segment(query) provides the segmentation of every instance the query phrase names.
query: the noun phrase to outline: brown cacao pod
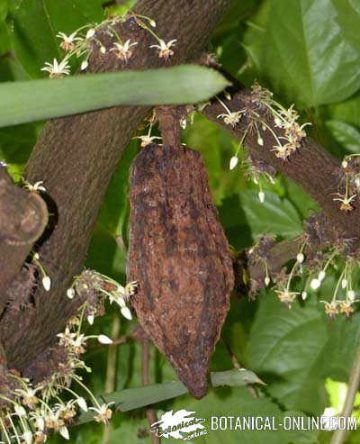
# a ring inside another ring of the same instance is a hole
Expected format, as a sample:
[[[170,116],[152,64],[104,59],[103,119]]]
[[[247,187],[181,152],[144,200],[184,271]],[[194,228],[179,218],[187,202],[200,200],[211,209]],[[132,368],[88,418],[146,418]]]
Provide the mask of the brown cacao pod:
[[[130,246],[128,260],[128,279],[138,281],[138,290],[131,300],[142,327],[158,348],[165,354],[192,395],[199,398],[205,395],[207,390],[207,375],[213,351],[229,308],[229,301],[234,282],[232,259],[227,241],[217,215],[208,186],[207,174],[200,153],[182,146],[152,145],[143,149],[134,161],[131,176]]]

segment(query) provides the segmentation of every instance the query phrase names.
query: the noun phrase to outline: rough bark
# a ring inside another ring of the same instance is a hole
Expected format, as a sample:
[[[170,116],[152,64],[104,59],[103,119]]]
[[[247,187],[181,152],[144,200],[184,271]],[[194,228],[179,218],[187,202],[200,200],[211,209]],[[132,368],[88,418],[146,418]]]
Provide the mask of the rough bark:
[[[253,158],[265,162],[297,183],[320,205],[329,222],[335,227],[343,238],[354,240],[357,245],[360,235],[360,200],[359,196],[354,203],[354,210],[349,212],[341,211],[339,203],[334,200],[338,193],[344,193],[344,174],[340,161],[335,158],[321,146],[309,138],[304,139],[300,148],[285,161],[276,157],[272,148],[275,144],[274,138],[269,131],[261,132],[265,143],[261,147],[257,142],[257,135],[255,131],[249,133],[245,140],[245,144]],[[206,107],[203,112],[205,116],[228,130],[236,137],[241,139],[247,126],[246,119],[240,121],[236,126],[226,125],[223,120],[219,119],[218,115],[224,113],[224,108],[215,100],[211,105]],[[248,107],[252,93],[248,90],[242,90],[233,95],[232,101],[225,100],[228,107],[231,111],[238,111]],[[275,127],[273,122],[268,121],[275,133],[282,135],[279,129]]]
[[[50,121],[45,127],[35,147],[26,169],[26,178],[31,182],[43,180],[54,205],[54,229],[51,235],[40,247],[41,259],[53,281],[53,289],[49,294],[39,289],[34,296],[35,305],[29,310],[16,312],[9,310],[4,314],[0,328],[0,334],[11,366],[23,370],[54,341],[55,334],[62,330],[67,319],[74,309],[74,304],[65,299],[65,292],[73,276],[81,270],[98,212],[110,179],[128,142],[149,109],[137,107],[122,107]],[[196,60],[203,49],[228,0],[141,0],[136,4],[136,11],[155,19],[157,23],[157,33],[165,40],[177,39],[175,55],[172,63],[176,64]],[[113,53],[100,54],[96,47],[90,61],[90,67],[93,72],[114,71],[124,69],[140,69],[159,67],[166,65],[154,52],[149,50],[149,45],[155,43],[153,38],[131,19],[120,26],[119,31],[124,40],[128,38],[140,42],[133,57],[125,67]],[[99,32],[97,36],[108,49],[112,44],[106,32]]]
[[[4,169],[0,168],[0,315],[8,301],[8,295],[6,291],[11,282],[20,270],[25,260],[37,239],[41,236],[47,224],[48,218],[47,206],[41,197],[35,193],[30,193],[14,185]]]
[[[233,288],[233,262],[225,235],[219,221],[209,190],[206,170],[199,153],[183,146],[153,145],[144,149],[135,160],[131,178],[130,248],[128,258],[128,276],[139,283],[138,291],[131,299],[141,325],[160,350],[165,354],[192,395],[199,398],[205,395],[207,388],[207,376],[211,357],[229,308],[230,294]]]

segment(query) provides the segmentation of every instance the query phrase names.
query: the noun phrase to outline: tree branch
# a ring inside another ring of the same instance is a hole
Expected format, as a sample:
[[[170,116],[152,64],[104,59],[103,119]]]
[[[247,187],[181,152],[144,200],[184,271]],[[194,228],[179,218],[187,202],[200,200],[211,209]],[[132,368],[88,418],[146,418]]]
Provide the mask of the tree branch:
[[[150,112],[149,108],[133,107],[121,107],[54,120],[47,124],[36,145],[26,168],[26,178],[31,182],[43,180],[49,196],[56,206],[55,227],[50,237],[41,246],[39,251],[41,260],[52,279],[53,289],[49,295],[39,287],[34,296],[35,304],[32,310],[14,312],[11,308],[4,314],[0,327],[0,335],[8,356],[9,364],[23,372],[55,339],[55,335],[64,328],[66,321],[76,308],[75,303],[66,299],[65,293],[72,279],[82,268],[97,215],[109,182],[126,146],[142,120]],[[156,32],[166,41],[177,39],[172,65],[196,60],[206,44],[215,25],[229,0],[139,0],[135,10],[156,20],[157,25]],[[100,53],[98,47],[94,47],[90,62],[91,72],[117,71],[124,69],[142,69],[160,67],[167,64],[148,48],[156,42],[150,34],[138,26],[132,17],[126,23],[119,25],[118,31],[124,41],[128,39],[139,42],[136,52],[126,66],[109,50],[106,55]],[[97,38],[109,49],[113,43],[105,30],[97,32]]]
[[[360,232],[360,219],[359,214],[360,200],[358,196],[354,204],[355,210],[347,212],[340,210],[339,202],[333,201],[338,193],[344,193],[345,184],[343,170],[339,161],[332,156],[321,146],[309,138],[304,139],[300,148],[286,160],[278,159],[274,153],[273,148],[276,143],[274,138],[268,130],[262,132],[263,146],[259,145],[257,141],[258,136],[256,131],[249,131],[245,140],[246,145],[252,158],[266,163],[291,179],[302,187],[314,200],[318,202],[329,221],[338,231],[341,236],[346,239],[354,239],[358,243]],[[203,114],[211,120],[229,131],[237,138],[242,139],[249,122],[242,118],[234,127],[225,123],[217,117],[224,112],[224,107],[215,99],[212,104],[204,108]],[[231,100],[225,102],[230,111],[234,112],[249,108],[251,101],[251,91],[243,89],[234,94]],[[263,117],[278,136],[284,135],[268,118],[264,112]]]
[[[6,289],[19,271],[37,239],[41,236],[48,222],[48,217],[47,206],[41,197],[35,193],[30,193],[13,184],[10,178],[4,169],[0,167],[0,278],[0,314],[3,310],[8,300]]]

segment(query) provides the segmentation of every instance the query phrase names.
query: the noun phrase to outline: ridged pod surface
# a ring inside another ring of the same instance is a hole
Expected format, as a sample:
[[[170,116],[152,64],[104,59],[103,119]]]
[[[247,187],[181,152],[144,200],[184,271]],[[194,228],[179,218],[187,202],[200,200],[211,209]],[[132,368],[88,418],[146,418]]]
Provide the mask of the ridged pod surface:
[[[230,294],[234,286],[233,266],[228,244],[209,190],[207,175],[201,156],[198,152],[182,146],[150,145],[141,151],[134,162],[131,175],[130,246],[128,260],[128,280],[139,281],[138,291],[131,300],[142,327],[158,348],[165,354],[192,395],[199,398],[205,395],[207,390],[207,375],[213,351],[229,308]]]

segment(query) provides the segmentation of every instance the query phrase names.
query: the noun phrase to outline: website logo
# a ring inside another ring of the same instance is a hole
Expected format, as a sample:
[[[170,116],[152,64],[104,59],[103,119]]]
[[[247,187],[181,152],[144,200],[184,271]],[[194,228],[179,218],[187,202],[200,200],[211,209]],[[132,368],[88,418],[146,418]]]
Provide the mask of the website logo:
[[[175,411],[171,410],[162,414],[160,420],[151,425],[151,432],[155,434],[156,436],[164,438],[172,438],[187,441],[207,434],[207,430],[204,424],[205,420],[204,418],[197,418],[194,411],[181,410]]]

